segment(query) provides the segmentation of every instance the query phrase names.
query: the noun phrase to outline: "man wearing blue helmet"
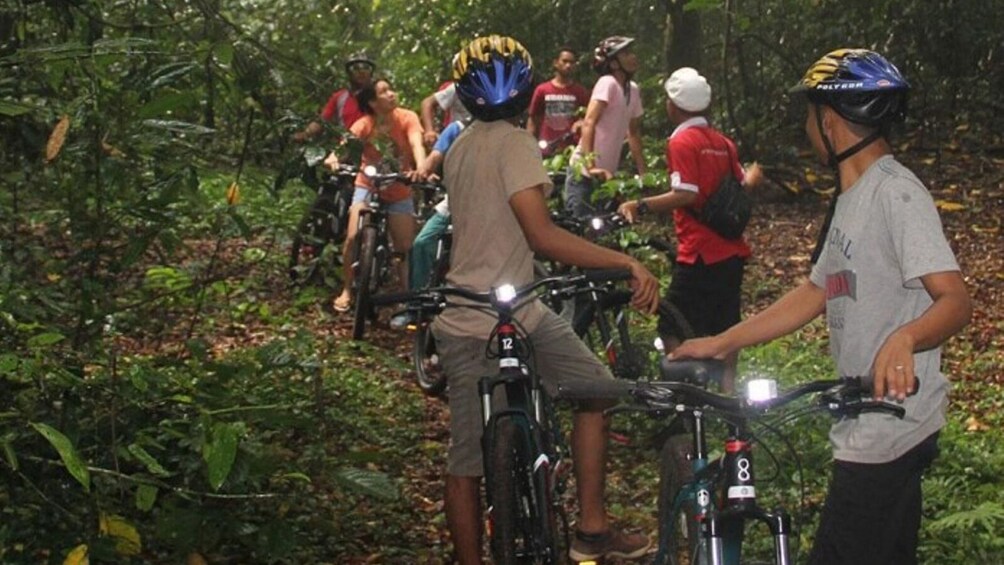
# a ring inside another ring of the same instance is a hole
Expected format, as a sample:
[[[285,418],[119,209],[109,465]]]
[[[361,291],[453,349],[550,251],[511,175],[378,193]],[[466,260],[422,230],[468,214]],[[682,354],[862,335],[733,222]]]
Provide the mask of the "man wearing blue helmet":
[[[506,283],[520,286],[532,282],[534,253],[568,264],[588,268],[623,268],[632,271],[633,305],[651,314],[658,305],[658,280],[633,258],[590,243],[553,225],[545,199],[552,186],[541,161],[541,153],[533,136],[515,123],[528,106],[533,89],[531,56],[514,38],[492,36],[475,39],[455,59],[454,73],[459,97],[475,119],[452,145],[445,159],[443,177],[450,201],[454,230],[451,263],[447,283],[481,292]],[[485,346],[497,319],[481,310],[448,307],[434,322],[433,330],[449,385],[450,429],[445,510],[458,561],[465,565],[481,563],[479,484],[483,470],[480,440],[482,428],[477,382],[480,377],[498,371],[494,362],[485,358]],[[606,434],[602,409],[597,406],[583,406],[575,412],[572,439],[579,510],[578,530],[569,552],[574,561],[601,559],[609,556],[637,558],[645,554],[650,543],[645,536],[625,534],[608,523],[604,501]],[[520,309],[514,316],[533,346],[536,369],[549,393],[554,394],[559,382],[612,379],[609,372],[572,331],[568,324],[538,301]]]
[[[886,136],[891,125],[905,117],[908,85],[898,70],[881,55],[863,49],[842,49],[829,53],[811,66],[793,92],[804,94],[808,108],[805,130],[818,157],[838,170],[837,195],[821,234],[810,278],[759,314],[714,337],[685,341],[673,357],[722,358],[734,351],[791,333],[825,312],[832,355],[840,376],[871,376],[874,398],[895,399],[906,409],[903,420],[884,413],[869,413],[836,422],[829,433],[834,456],[830,486],[809,562],[815,565],[915,565],[922,505],[921,477],[936,455],[938,431],[945,423],[948,382],[940,371],[940,345],[968,323],[973,309],[957,263],[945,238],[933,199],[919,179],[895,159]]]

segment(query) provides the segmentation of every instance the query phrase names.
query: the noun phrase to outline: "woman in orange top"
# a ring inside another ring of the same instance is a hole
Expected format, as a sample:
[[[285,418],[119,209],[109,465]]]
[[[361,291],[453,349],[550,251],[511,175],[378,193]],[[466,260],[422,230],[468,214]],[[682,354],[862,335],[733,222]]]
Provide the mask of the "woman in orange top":
[[[379,169],[384,157],[373,143],[377,140],[391,142],[398,170],[417,181],[416,164],[423,162],[426,156],[422,138],[423,131],[417,113],[397,107],[397,96],[387,79],[378,79],[371,86],[363,88],[357,95],[359,106],[367,114],[355,122],[350,129],[352,134],[365,142],[361,166],[373,165]],[[407,255],[415,235],[416,227],[411,189],[403,183],[396,183],[383,189],[380,196],[389,214],[389,232],[395,255],[399,259],[398,268],[403,290],[407,288],[408,274]],[[366,198],[373,185],[366,176],[360,172],[355,181],[356,187],[351,208],[345,243],[343,247],[344,288],[333,304],[336,311],[346,311],[351,307],[352,268],[360,209],[366,208]],[[333,152],[324,161],[334,171],[338,166],[338,158]]]

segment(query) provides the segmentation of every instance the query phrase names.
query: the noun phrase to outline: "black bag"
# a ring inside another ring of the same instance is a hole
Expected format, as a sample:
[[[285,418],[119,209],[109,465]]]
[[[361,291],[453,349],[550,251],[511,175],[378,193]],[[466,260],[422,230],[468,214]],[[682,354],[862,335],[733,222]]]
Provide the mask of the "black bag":
[[[740,239],[752,215],[753,201],[742,185],[740,181],[730,173],[722,179],[716,191],[710,195],[699,210],[688,208],[692,216],[722,237],[729,240]],[[737,158],[729,152],[732,160]],[[730,160],[730,171],[732,161]]]

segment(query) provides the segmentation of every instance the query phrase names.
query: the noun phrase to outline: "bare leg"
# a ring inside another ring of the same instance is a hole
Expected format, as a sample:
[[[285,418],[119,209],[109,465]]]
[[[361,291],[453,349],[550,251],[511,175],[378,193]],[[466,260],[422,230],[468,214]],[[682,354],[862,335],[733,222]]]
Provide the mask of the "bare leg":
[[[455,554],[457,561],[460,565],[481,565],[481,519],[479,486],[481,477],[469,477],[457,476],[447,474],[446,479],[445,508],[448,527],[453,541]]]
[[[388,218],[390,237],[395,253],[399,256],[397,265],[401,290],[408,290],[408,283],[409,277],[407,255],[413,244],[417,229],[416,221],[411,214],[390,214]]]
[[[348,308],[351,301],[351,292],[353,279],[354,275],[352,265],[355,259],[356,240],[359,229],[359,223],[360,211],[367,207],[364,201],[352,205],[350,208],[346,236],[343,246],[342,252],[343,258],[343,288],[341,293],[335,300],[336,307]]]
[[[605,469],[607,444],[606,439],[607,422],[602,412],[597,410],[575,412],[574,417],[572,439],[572,449],[577,492],[580,509],[579,530],[588,533],[598,533],[608,531],[608,526],[605,508]]]

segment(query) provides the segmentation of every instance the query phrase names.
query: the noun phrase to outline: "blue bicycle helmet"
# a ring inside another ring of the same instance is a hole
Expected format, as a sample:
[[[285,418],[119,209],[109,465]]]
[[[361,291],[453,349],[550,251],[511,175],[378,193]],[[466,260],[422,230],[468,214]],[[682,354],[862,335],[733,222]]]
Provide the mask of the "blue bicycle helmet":
[[[846,120],[871,127],[881,127],[894,122],[900,122],[905,118],[907,107],[907,96],[910,86],[896,67],[881,55],[872,51],[863,49],[840,49],[828,53],[810,66],[801,80],[790,92],[805,93],[811,102],[830,106]]]
[[[460,51],[454,59],[453,71],[458,97],[474,118],[483,121],[493,121],[517,116],[528,107],[533,89],[533,68],[531,54],[516,40],[507,36],[491,35],[477,38]]]

